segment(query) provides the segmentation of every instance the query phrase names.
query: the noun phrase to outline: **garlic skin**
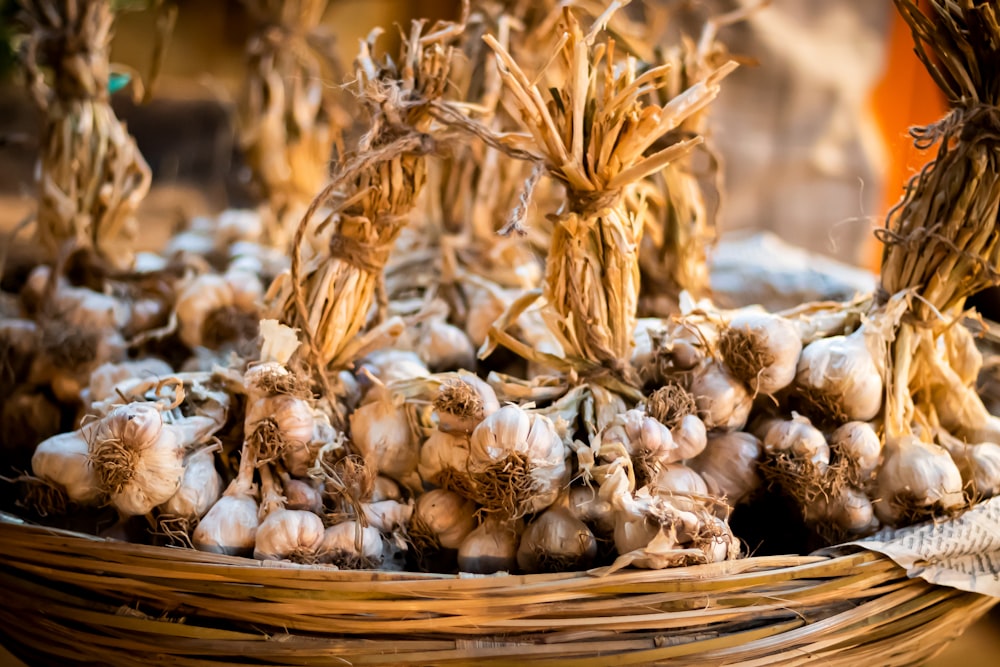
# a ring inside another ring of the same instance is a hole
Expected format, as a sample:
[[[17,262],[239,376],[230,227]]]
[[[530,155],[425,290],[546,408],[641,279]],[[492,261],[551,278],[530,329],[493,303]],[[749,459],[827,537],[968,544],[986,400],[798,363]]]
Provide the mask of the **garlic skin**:
[[[419,356],[431,370],[439,372],[458,369],[473,370],[476,365],[476,351],[472,342],[464,330],[440,320],[431,320],[422,325],[416,349]]]
[[[814,406],[814,411],[825,417],[839,419],[843,421],[868,421],[876,417],[881,409],[883,389],[882,366],[869,349],[864,325],[848,336],[833,336],[812,342],[803,349],[798,364],[795,382],[796,392]]]
[[[228,555],[251,555],[255,545],[257,529],[260,523],[256,486],[253,482],[254,471],[256,467],[256,451],[245,441],[242,450],[238,474],[229,485],[223,495],[202,518],[192,535],[192,544],[197,550]]]
[[[792,322],[778,315],[750,310],[741,310],[731,319],[727,328],[723,330],[720,339],[720,349],[726,365],[736,377],[747,383],[755,394],[771,395],[791,384],[796,375],[798,361],[802,346],[798,330]]]
[[[439,430],[450,433],[470,434],[483,419],[497,411],[500,407],[495,391],[490,385],[474,375],[467,373],[460,373],[455,377],[442,384],[434,401],[434,414],[437,419]]]
[[[190,454],[184,464],[184,472],[180,486],[174,494],[160,507],[161,515],[180,518],[190,521],[196,521],[206,514],[211,507],[217,502],[221,494],[223,482],[221,475],[216,471],[214,449],[207,446]]]
[[[543,512],[527,525],[519,543],[516,555],[518,566],[527,573],[574,571],[589,568],[597,554],[597,543],[593,534],[587,526],[564,507],[553,506]]]
[[[491,515],[485,518],[482,524],[469,533],[461,543],[458,550],[458,564],[460,571],[476,574],[491,574],[503,571],[511,572],[517,568],[517,553],[523,527],[520,521],[505,521]]]
[[[551,420],[544,415],[527,411],[515,405],[507,405],[485,418],[473,432],[470,441],[469,470],[478,493],[480,489],[486,490],[485,496],[475,498],[485,506],[496,502],[499,495],[500,505],[490,509],[513,511],[515,515],[540,511],[555,502],[562,488],[568,485],[569,469],[567,465],[568,451]],[[511,465],[523,468],[523,477],[515,472],[509,482],[517,488],[512,488],[495,477],[499,472],[511,470]]]
[[[837,496],[829,501],[828,516],[839,527],[850,535],[859,536],[871,534],[879,527],[879,523],[875,516],[872,501],[861,491],[851,487],[842,487]]]
[[[589,486],[575,486],[570,489],[566,499],[566,507],[574,516],[591,527],[596,534],[606,538],[613,533],[615,525],[614,509],[609,502],[599,497],[597,489]]]
[[[656,494],[665,495],[708,496],[709,492],[706,482],[697,472],[682,464],[669,464],[661,468],[654,480],[650,484],[650,490]]]
[[[852,485],[862,485],[870,483],[879,464],[882,447],[880,439],[872,426],[866,422],[853,421],[845,424],[835,430],[830,436],[829,441],[830,446],[838,460],[844,462],[848,479]]]
[[[468,476],[469,450],[469,437],[465,435],[457,435],[440,431],[435,429],[421,447],[417,472],[425,484],[440,485],[447,481],[448,474],[457,473],[464,476]]]
[[[352,441],[368,465],[378,473],[402,482],[416,470],[420,455],[419,443],[412,433],[407,415],[403,407],[396,404],[391,393],[380,386],[372,389],[377,392],[377,397],[357,408],[350,416],[349,421]]]
[[[948,452],[960,472],[970,499],[975,502],[981,499],[1000,495],[1000,445],[992,442],[986,442],[975,444],[968,444],[940,430],[937,434],[937,440]]]
[[[699,414],[707,430],[736,431],[745,426],[752,407],[752,398],[743,383],[738,380],[723,366],[716,362],[708,362],[696,370],[691,382],[690,392],[694,395]]]
[[[762,483],[757,471],[757,464],[763,452],[761,442],[753,435],[745,432],[711,433],[704,452],[686,464],[698,473],[705,482],[711,496],[724,498],[730,507],[734,507],[747,499]]]
[[[429,533],[442,549],[458,549],[462,541],[476,528],[476,504],[451,491],[440,489],[434,489],[418,496],[411,521],[418,531]]]
[[[383,553],[383,539],[379,530],[372,526],[363,527],[355,521],[346,521],[326,529],[317,550],[320,562],[332,563],[347,570],[377,566],[381,562]]]
[[[89,450],[88,439],[92,430],[89,425],[80,430],[63,433],[51,437],[38,444],[32,457],[31,464],[33,474],[37,477],[53,484],[64,490],[69,500],[81,506],[92,506],[98,504],[104,496],[98,476],[89,462]]]
[[[403,503],[396,500],[383,500],[376,502],[362,504],[362,510],[367,523],[385,533],[391,533],[399,527],[406,525],[409,521],[414,511],[413,503]]]
[[[694,415],[685,415],[677,426],[671,429],[671,433],[676,451],[676,455],[681,460],[691,459],[701,454],[707,445],[708,437],[706,426],[700,418]]]
[[[286,508],[292,510],[303,510],[318,514],[323,514],[323,499],[321,493],[310,483],[290,476],[287,472],[283,472],[281,476],[284,493],[286,500]]]
[[[914,513],[931,514],[939,510],[946,512],[956,511],[965,505],[961,473],[946,450],[940,446],[924,442],[914,435],[905,435],[887,441],[884,450],[883,461],[876,474],[875,511],[878,519],[888,525],[897,526],[903,521],[912,517]]]

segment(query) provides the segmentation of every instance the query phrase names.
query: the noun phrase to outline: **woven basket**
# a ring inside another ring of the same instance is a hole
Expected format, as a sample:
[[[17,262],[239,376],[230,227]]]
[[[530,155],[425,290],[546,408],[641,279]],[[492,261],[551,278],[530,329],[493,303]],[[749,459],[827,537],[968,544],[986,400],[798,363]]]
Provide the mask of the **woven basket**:
[[[0,519],[0,582],[5,598],[0,610],[0,641],[29,664],[174,665],[470,665],[522,663],[585,666],[661,663],[672,665],[905,665],[926,662],[999,600],[913,580],[889,559],[873,552],[844,550],[836,556],[765,557],[658,571],[635,570],[547,575],[470,577],[338,570],[321,566],[301,566],[109,541],[73,532],[28,525],[6,515]]]

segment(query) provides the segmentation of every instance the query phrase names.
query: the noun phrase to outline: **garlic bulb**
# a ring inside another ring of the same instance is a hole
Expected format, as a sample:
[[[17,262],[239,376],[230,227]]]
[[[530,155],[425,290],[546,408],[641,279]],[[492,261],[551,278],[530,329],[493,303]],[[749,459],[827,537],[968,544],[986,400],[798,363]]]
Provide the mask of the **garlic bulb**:
[[[595,533],[606,538],[612,534],[615,524],[614,510],[609,502],[599,497],[598,490],[590,486],[575,486],[570,489],[566,499],[567,509],[577,518],[585,523],[593,529]]]
[[[707,429],[732,431],[740,429],[746,424],[752,405],[752,399],[744,384],[731,375],[727,369],[717,362],[708,362],[695,371],[691,381],[690,392],[695,398],[699,414]]]
[[[324,526],[320,517],[309,511],[285,509],[285,499],[280,494],[276,486],[269,466],[264,465],[260,470],[264,497],[261,507],[261,512],[264,516],[256,531],[253,557],[259,560],[292,560],[296,562],[314,562],[324,536]]]
[[[33,475],[56,486],[64,491],[70,501],[83,506],[95,505],[105,496],[96,472],[90,464],[88,438],[92,437],[93,423],[84,426],[81,430],[63,433],[51,437],[38,444],[32,457],[31,464]]]
[[[650,469],[681,460],[670,430],[662,423],[638,409],[631,409],[617,416],[598,436],[598,450],[603,460],[610,461],[620,456],[623,450],[630,458],[638,459]]]
[[[793,413],[792,420],[771,420],[762,431],[757,434],[762,436],[764,452],[772,457],[785,456],[812,466],[817,473],[824,474],[830,462],[830,448],[822,432],[815,428],[807,418]]]
[[[803,349],[799,360],[795,382],[795,393],[803,402],[803,409],[820,418],[841,421],[867,421],[877,416],[881,408],[883,389],[883,353],[873,354],[866,336],[866,326],[862,325],[858,330],[847,336],[833,336],[812,342]]]
[[[973,502],[986,498],[1000,495],[1000,445],[990,442],[968,444],[942,431],[937,434],[938,442],[948,451],[959,470],[965,483],[967,491]]]
[[[165,423],[162,414],[156,405],[145,403],[134,403],[113,408],[109,414],[96,423],[90,445],[90,462],[112,504],[124,515],[143,515],[170,499],[180,486],[184,473],[183,461],[186,447],[200,442],[211,435],[219,426],[213,419],[198,416],[179,419],[172,423]]]
[[[337,524],[326,529],[318,549],[320,562],[332,563],[344,569],[364,569],[378,566],[382,562],[383,550],[383,539],[379,530],[372,526],[363,527],[357,522],[352,520]]]
[[[18,384],[24,381],[29,370],[34,357],[39,349],[41,341],[41,333],[37,324],[32,320],[17,318],[0,318],[0,368],[4,369],[2,377],[9,383]]]
[[[912,435],[906,435],[887,441],[884,448],[884,459],[876,475],[875,508],[877,518],[888,525],[897,526],[914,518],[930,516],[940,511],[945,513],[959,510],[965,504],[961,473],[945,449],[937,445],[927,443]]]
[[[695,397],[678,383],[669,382],[652,393],[647,401],[646,408],[647,413],[670,429],[676,452],[676,460],[688,459],[698,455],[705,447],[707,440],[707,430],[703,421],[696,416],[697,408]]]
[[[976,344],[973,334],[964,326],[957,324],[948,328],[941,336],[948,364],[956,373],[960,382],[964,385],[970,387],[975,385],[983,365],[983,357]]]
[[[760,485],[761,481],[757,473],[757,463],[762,453],[761,443],[754,435],[743,432],[709,434],[707,447],[699,456],[689,461],[688,465],[703,478],[710,494],[715,497],[725,499],[730,507],[734,507],[748,498]]]
[[[154,377],[165,377],[173,374],[171,367],[165,362],[152,357],[147,357],[137,360],[103,364],[94,370],[90,377],[86,392],[82,397],[86,405],[108,400],[116,395],[115,389],[122,383],[136,379],[144,379]]]
[[[427,484],[442,486],[447,486],[456,475],[463,478],[468,477],[469,446],[469,437],[465,435],[458,435],[434,430],[421,447],[417,471],[421,479]]]
[[[465,538],[476,526],[476,506],[474,502],[466,499],[451,491],[440,489],[435,489],[422,494],[417,499],[411,520],[410,535],[423,540],[427,540],[435,547],[447,549],[457,549]]]
[[[465,325],[465,330],[473,344],[477,348],[481,347],[487,339],[490,330],[503,315],[509,305],[515,297],[509,297],[500,290],[491,291],[483,288],[471,287],[471,291]]]
[[[845,486],[841,488],[837,495],[829,501],[828,513],[830,518],[837,526],[850,535],[855,536],[867,535],[873,532],[878,528],[879,524],[874,514],[873,504],[863,492],[857,489]]]
[[[363,503],[361,507],[366,521],[370,525],[385,533],[390,533],[398,528],[407,524],[414,510],[413,503],[403,503],[396,500],[383,500],[377,502]]]
[[[253,476],[256,465],[256,455],[251,445],[244,441],[238,474],[225,491],[223,495],[200,521],[192,536],[192,542],[195,548],[202,551],[232,555],[250,555],[254,549],[257,529],[260,522],[258,514],[257,491],[253,481]]]
[[[388,476],[402,482],[416,470],[420,454],[419,442],[413,435],[404,406],[396,404],[392,393],[383,387],[374,387],[369,393],[368,401],[356,409],[349,417],[351,437],[353,442],[369,467],[381,474]]]
[[[221,494],[223,481],[215,466],[215,447],[204,447],[188,455],[184,465],[184,472],[180,486],[174,494],[160,507],[161,515],[173,518],[179,518],[189,522],[198,521],[217,502]]]
[[[523,527],[521,520],[508,521],[489,514],[480,525],[468,534],[458,548],[458,563],[460,571],[477,574],[490,574],[503,571],[511,572],[517,567],[517,552]]]
[[[662,467],[656,477],[650,484],[650,490],[656,494],[667,495],[708,496],[709,492],[705,480],[695,471],[684,465],[674,463]]]
[[[881,442],[873,427],[867,422],[849,422],[838,428],[831,434],[829,443],[838,461],[842,462],[847,479],[852,486],[863,486],[871,481],[877,468],[881,455]]]
[[[457,327],[440,320],[432,320],[422,324],[416,350],[419,356],[431,370],[440,371],[459,369],[471,370],[475,368],[476,362],[476,351],[466,332]]]
[[[320,491],[307,481],[291,477],[287,472],[281,472],[281,477],[287,509],[309,511],[316,514],[323,514],[323,500]]]
[[[527,573],[573,571],[589,568],[597,554],[597,543],[593,534],[585,524],[563,507],[553,506],[543,512],[527,525],[519,543],[516,555],[518,566]]]
[[[567,449],[551,421],[544,415],[527,411],[515,405],[507,405],[488,416],[473,431],[470,442],[469,470],[474,482],[473,497],[486,508],[505,512],[514,517],[544,509],[555,501],[563,487],[568,485]]]
[[[397,382],[425,377],[431,373],[417,354],[411,351],[395,349],[383,349],[368,354],[360,364],[358,368],[357,376],[363,385],[367,382],[365,371],[379,380],[380,384],[387,385]]]
[[[727,328],[723,329],[718,343],[723,361],[735,377],[748,384],[754,394],[772,395],[792,383],[795,378],[798,361],[802,346],[798,331],[792,322],[778,315],[741,309],[730,321]]]
[[[483,419],[497,411],[500,407],[496,394],[491,386],[476,376],[468,373],[459,373],[456,378],[450,379],[442,384],[434,400],[434,413],[437,417],[439,431],[470,434]]]
[[[681,460],[691,459],[701,454],[707,445],[708,437],[706,426],[700,418],[694,415],[685,415],[671,431],[676,450],[676,455]]]
[[[259,316],[247,302],[255,300],[252,295],[260,290],[259,280],[254,276],[244,273],[229,279],[224,275],[206,274],[195,277],[179,290],[175,307],[178,324],[178,333],[183,343],[192,349],[203,346],[215,349],[226,343],[251,339],[257,335]],[[239,285],[239,290],[234,289],[234,284]]]
[[[378,502],[384,500],[403,500],[402,492],[398,484],[390,478],[380,475],[375,477],[371,498],[371,502]]]
[[[248,406],[245,421],[244,432],[254,439],[258,450],[258,457],[261,462],[269,462],[281,457],[290,456],[289,468],[301,469],[294,459],[303,458],[306,468],[313,462],[309,446],[313,439],[315,427],[313,412],[309,404],[303,399],[290,395],[282,394],[257,399]]]

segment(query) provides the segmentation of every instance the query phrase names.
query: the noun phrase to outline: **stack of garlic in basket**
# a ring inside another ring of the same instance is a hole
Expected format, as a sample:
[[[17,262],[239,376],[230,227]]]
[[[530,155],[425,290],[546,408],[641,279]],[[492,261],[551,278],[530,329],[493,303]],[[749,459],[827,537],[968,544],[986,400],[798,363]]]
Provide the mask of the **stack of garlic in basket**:
[[[667,85],[670,66],[646,66],[609,38],[636,28],[612,10],[581,27],[581,12],[557,6],[518,31],[487,6],[462,20],[497,34],[485,39],[496,59],[461,24],[414,25],[397,60],[375,58],[371,42],[358,59],[358,99],[369,111],[371,126],[300,222],[288,270],[280,250],[263,245],[260,216],[233,213],[173,241],[169,258],[139,256],[148,265],[129,273],[78,271],[101,291],[70,282],[72,262],[39,268],[16,299],[4,300],[3,347],[23,404],[38,405],[32,474],[21,476],[22,506],[50,518],[79,508],[111,507],[131,536],[262,559],[443,572],[565,571],[610,564],[650,569],[737,558],[741,545],[726,521],[733,508],[762,494],[761,480],[800,503],[805,521],[831,542],[965,508],[970,502],[1000,492],[1000,433],[973,390],[981,359],[960,319],[963,299],[981,283],[924,289],[939,267],[917,273],[889,247],[881,292],[852,302],[810,304],[772,315],[758,308],[722,312],[707,301],[679,300],[682,312],[669,319],[638,320],[640,249],[648,198],[663,165],[676,162],[701,141],[671,132],[712,100],[733,64],[704,66],[704,77],[660,103],[654,93]],[[538,213],[529,233],[499,240],[504,252],[491,252],[488,237],[449,231],[417,197],[445,199],[440,173],[473,174],[450,204],[461,215],[480,218],[486,201],[508,201],[515,217],[504,230],[522,233],[533,192]],[[890,223],[893,241],[922,228],[911,219],[937,190],[919,182]],[[466,51],[464,66],[482,68],[483,92],[463,85],[468,101],[447,98],[455,47]],[[557,55],[526,75],[518,65],[525,44],[552,40]],[[964,259],[971,254],[992,261],[995,241],[948,254],[965,236],[941,244],[940,255]],[[942,153],[958,164],[981,146],[953,128],[958,146]],[[978,225],[996,219],[996,183],[971,196],[986,201]],[[543,279],[525,289],[525,277],[541,275],[531,244],[549,243]],[[67,322],[86,323],[86,341],[68,342],[56,335]],[[63,433],[57,419],[64,405],[77,409],[73,430]],[[445,153],[457,139],[478,148]],[[400,249],[426,260],[408,265]],[[76,349],[73,365],[57,358]]]

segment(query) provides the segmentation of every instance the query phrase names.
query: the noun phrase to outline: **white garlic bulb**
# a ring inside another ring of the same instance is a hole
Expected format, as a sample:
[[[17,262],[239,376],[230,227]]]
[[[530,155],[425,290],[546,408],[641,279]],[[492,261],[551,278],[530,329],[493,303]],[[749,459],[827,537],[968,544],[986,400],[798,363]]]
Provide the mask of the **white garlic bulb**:
[[[277,457],[287,457],[286,466],[298,472],[304,467],[308,468],[312,463],[312,453],[309,446],[313,439],[315,430],[315,421],[312,409],[306,400],[290,395],[282,394],[257,399],[248,406],[245,421],[245,433],[256,439],[261,460],[270,461]]]
[[[212,434],[219,426],[213,419],[197,416],[180,419],[172,423],[165,423],[158,407],[148,403],[134,403],[113,408],[109,414],[96,423],[90,445],[90,462],[96,473],[112,504],[124,515],[144,515],[173,496],[179,487],[184,474],[183,460],[187,446],[197,444]]]
[[[154,377],[165,377],[173,374],[171,367],[165,362],[152,357],[146,357],[133,361],[109,362],[97,367],[91,375],[86,393],[81,396],[86,405],[104,401],[116,397],[116,390],[121,384],[139,379],[146,379]]]
[[[331,563],[346,569],[357,569],[375,567],[381,563],[383,554],[383,541],[380,531],[372,526],[363,527],[357,522],[352,520],[337,524],[326,529],[318,549],[320,561]]]
[[[469,446],[469,435],[458,435],[434,430],[421,447],[417,471],[421,479],[427,484],[440,485],[445,482],[453,475],[468,476]]]
[[[396,500],[384,500],[376,502],[364,503],[361,508],[367,523],[383,532],[390,533],[398,528],[407,524],[414,510],[413,503],[403,503]]]
[[[440,547],[446,549],[457,549],[465,538],[476,526],[476,504],[451,491],[440,489],[435,489],[422,494],[417,498],[411,524],[411,531],[428,536]]]
[[[324,538],[324,526],[320,517],[310,511],[285,509],[285,498],[281,496],[269,467],[265,465],[260,470],[264,497],[261,507],[261,512],[264,516],[257,528],[254,547],[254,558],[261,560],[284,560],[288,559],[301,562],[313,562]]]
[[[701,454],[707,445],[707,430],[703,421],[695,415],[685,415],[678,424],[671,429],[673,440],[676,450],[676,456],[681,460],[691,459]]]
[[[529,412],[515,405],[507,405],[485,418],[473,432],[470,442],[469,471],[473,478],[475,490],[475,499],[488,508],[509,512],[515,516],[544,509],[554,502],[563,488],[568,485],[567,449],[550,419],[541,414]]]
[[[599,497],[598,490],[590,486],[575,486],[570,489],[566,499],[566,507],[574,516],[592,527],[595,533],[603,537],[610,536],[614,529],[615,523],[614,510],[609,502]]]
[[[722,331],[719,342],[720,351],[727,368],[739,379],[748,384],[753,392],[770,395],[789,385],[795,378],[798,360],[802,347],[798,331],[792,322],[778,315],[750,310],[741,310],[731,318],[727,327]]]
[[[845,486],[840,488],[836,496],[829,501],[828,515],[830,519],[839,527],[851,535],[857,536],[870,534],[878,528],[879,524],[874,513],[873,504],[864,492],[849,486]]]
[[[282,472],[281,476],[283,489],[286,500],[286,508],[294,510],[304,510],[319,514],[323,513],[323,499],[319,490],[312,484],[304,480],[291,477],[287,472]]]
[[[189,281],[178,293],[175,308],[178,324],[178,332],[182,342],[192,349],[203,345],[206,323],[213,312],[226,308],[233,308],[235,303],[232,287],[224,277],[216,274],[203,274]]]
[[[564,507],[553,506],[543,512],[527,525],[521,538],[516,555],[518,566],[527,573],[574,571],[589,568],[597,553],[597,543],[593,534],[587,526]]]
[[[746,423],[752,407],[752,398],[744,384],[732,376],[724,366],[716,362],[707,362],[697,369],[691,381],[690,392],[694,395],[700,417],[708,430],[723,430],[732,431],[741,429]]]
[[[831,434],[829,443],[837,458],[844,463],[849,482],[854,485],[864,485],[871,481],[878,466],[882,448],[880,439],[872,426],[865,422],[852,421],[840,426]]]
[[[403,499],[403,495],[401,490],[399,484],[390,478],[379,474],[375,479],[371,497],[371,502],[378,502],[384,500],[395,500],[399,501]]]
[[[675,463],[663,466],[659,471],[655,479],[651,481],[650,487],[652,493],[663,495],[709,496],[709,492],[705,480],[695,471],[684,465]]]
[[[177,490],[160,508],[162,515],[184,519],[188,521],[196,521],[206,514],[211,507],[217,502],[222,492],[223,481],[215,466],[214,447],[204,447],[188,455],[184,465],[184,472],[180,486]]]
[[[460,571],[477,574],[490,574],[503,571],[511,572],[517,567],[517,551],[523,529],[522,521],[506,521],[489,514],[479,526],[469,533],[461,543],[458,550],[458,564]]]
[[[598,436],[598,450],[605,461],[611,461],[618,457],[622,448],[632,458],[638,458],[655,465],[662,465],[682,460],[670,430],[662,423],[639,409],[632,409],[618,415],[614,419]],[[613,447],[621,444],[621,448]]]
[[[230,555],[250,555],[254,549],[257,529],[260,523],[256,487],[253,482],[253,476],[256,465],[256,458],[253,448],[244,442],[238,475],[230,484],[223,495],[201,520],[192,535],[192,543],[197,550]]]
[[[946,450],[940,446],[925,442],[911,434],[887,440],[884,448],[883,461],[876,474],[875,509],[877,517],[884,523],[897,527],[903,519],[918,514],[930,515],[938,511],[949,512],[959,510],[965,503],[961,473]]]
[[[715,433],[708,435],[708,443],[703,453],[688,462],[689,466],[703,477],[710,494],[715,497],[725,499],[730,507],[734,507],[748,498],[762,483],[757,473],[757,462],[760,458],[762,451],[761,442],[751,433],[738,432]]]
[[[437,418],[439,431],[470,434],[483,419],[497,411],[500,407],[496,394],[491,386],[476,376],[468,373],[460,373],[456,376],[444,382],[439,389],[434,401],[434,413]]]
[[[939,443],[946,448],[959,470],[966,485],[967,490],[973,501],[1000,495],[1000,445],[990,442],[968,444],[944,432],[937,433]]]
[[[803,399],[811,411],[824,417],[842,420],[867,421],[877,416],[881,408],[883,389],[883,354],[873,354],[866,336],[866,325],[847,336],[833,336],[815,341],[806,346],[800,355],[795,382],[795,390],[798,396]]]
[[[434,319],[425,323],[421,327],[416,350],[418,354],[431,370],[440,371],[459,369],[471,370],[475,368],[476,362],[476,350],[468,336],[462,329],[443,321]]]
[[[89,461],[89,453],[88,438],[91,437],[92,425],[87,425],[80,430],[58,434],[47,439],[38,444],[32,457],[31,465],[33,474],[40,479],[53,484],[64,491],[70,501],[83,506],[89,506],[98,503],[104,496],[100,481]]]
[[[404,406],[396,404],[392,394],[383,387],[374,387],[369,393],[369,400],[354,411],[349,418],[352,441],[370,468],[380,473],[401,482],[416,470],[420,454],[419,442],[412,432]]]
[[[786,456],[798,461],[805,462],[814,467],[817,473],[824,473],[830,462],[830,448],[822,432],[813,426],[808,418],[793,414],[793,418],[789,420],[776,419],[769,422],[761,434],[765,453],[773,457]]]
[[[357,376],[363,385],[371,382],[367,378],[365,371],[376,378],[383,385],[424,377],[431,373],[418,355],[412,351],[397,349],[384,349],[369,353],[359,365]]]

